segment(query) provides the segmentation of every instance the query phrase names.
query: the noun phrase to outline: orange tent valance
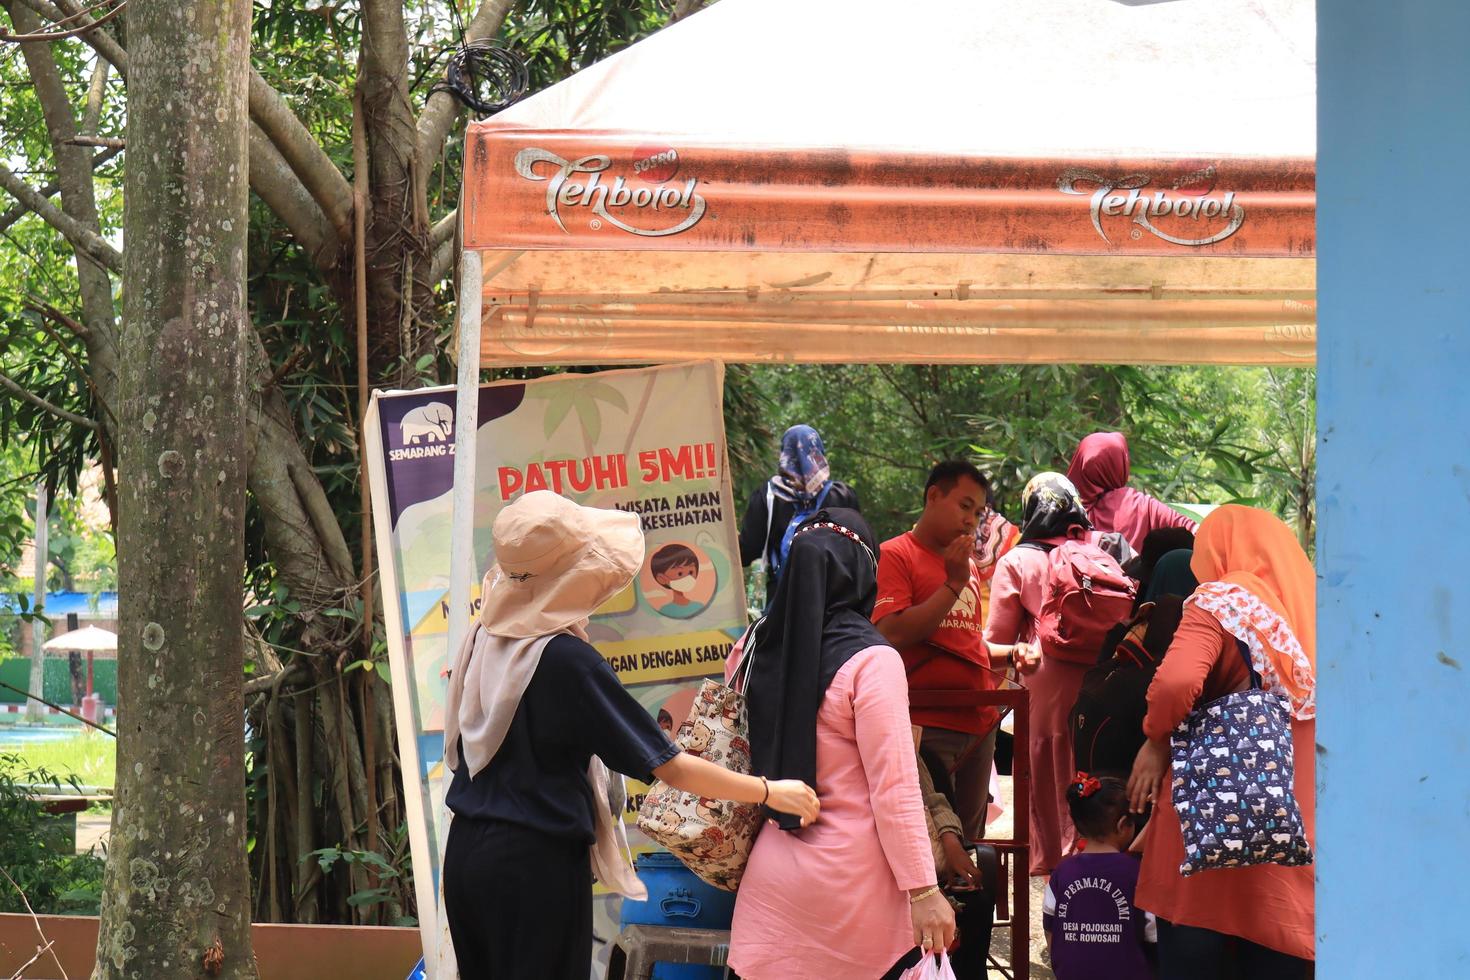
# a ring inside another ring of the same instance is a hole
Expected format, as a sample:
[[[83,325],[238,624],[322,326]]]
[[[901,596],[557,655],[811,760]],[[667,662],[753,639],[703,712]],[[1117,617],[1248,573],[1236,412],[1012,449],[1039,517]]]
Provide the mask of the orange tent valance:
[[[1221,0],[1138,5],[1113,0],[913,0],[899,17],[877,0],[725,0],[469,130],[462,206],[464,247],[481,255],[482,359],[493,364],[650,362],[681,358],[822,361],[1311,363],[1315,350],[1313,20],[1310,0]]]

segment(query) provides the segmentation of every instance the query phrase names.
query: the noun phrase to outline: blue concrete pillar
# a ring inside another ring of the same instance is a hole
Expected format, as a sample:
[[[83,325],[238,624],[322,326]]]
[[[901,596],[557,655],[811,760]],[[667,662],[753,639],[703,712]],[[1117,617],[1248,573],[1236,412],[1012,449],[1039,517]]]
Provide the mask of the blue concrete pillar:
[[[1470,582],[1465,563],[1470,539],[1470,74],[1470,5],[1463,0],[1319,0],[1318,318],[1319,322],[1319,516],[1318,975],[1325,977],[1470,977],[1470,928],[1466,928],[1466,831],[1470,829]]]

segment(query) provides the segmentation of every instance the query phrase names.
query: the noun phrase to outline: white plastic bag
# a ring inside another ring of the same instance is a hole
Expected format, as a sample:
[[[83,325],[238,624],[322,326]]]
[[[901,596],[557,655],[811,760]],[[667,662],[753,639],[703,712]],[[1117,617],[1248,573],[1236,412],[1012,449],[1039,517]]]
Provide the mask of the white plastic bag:
[[[901,975],[900,980],[956,980],[946,952],[942,952],[936,955],[924,955],[919,964],[906,971]]]

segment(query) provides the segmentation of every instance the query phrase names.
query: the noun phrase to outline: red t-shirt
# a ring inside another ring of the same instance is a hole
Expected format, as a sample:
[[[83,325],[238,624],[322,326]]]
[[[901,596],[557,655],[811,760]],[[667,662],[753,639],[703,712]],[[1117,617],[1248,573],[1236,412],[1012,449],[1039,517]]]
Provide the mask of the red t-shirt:
[[[976,574],[972,561],[970,581],[928,641],[900,650],[911,690],[989,691],[998,687],[998,676],[988,669],[990,661],[983,635],[990,584]],[[873,622],[922,603],[945,586],[947,575],[943,557],[923,546],[910,531],[882,543],[877,576],[878,594],[873,613]],[[998,724],[999,711],[992,707],[969,708],[912,708],[911,719],[914,725],[984,735]]]

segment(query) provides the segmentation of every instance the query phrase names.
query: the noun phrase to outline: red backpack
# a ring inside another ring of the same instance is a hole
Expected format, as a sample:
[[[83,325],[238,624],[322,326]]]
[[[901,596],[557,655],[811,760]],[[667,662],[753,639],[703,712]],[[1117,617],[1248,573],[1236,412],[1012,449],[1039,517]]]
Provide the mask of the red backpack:
[[[1137,587],[1113,557],[1094,544],[1080,538],[1068,538],[1059,543],[1027,542],[1020,546],[1036,548],[1047,553],[1048,567],[1041,609],[1037,619],[1037,634],[1043,653],[1067,661],[1091,665],[1097,662],[1104,640],[1115,625],[1130,618]]]

